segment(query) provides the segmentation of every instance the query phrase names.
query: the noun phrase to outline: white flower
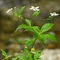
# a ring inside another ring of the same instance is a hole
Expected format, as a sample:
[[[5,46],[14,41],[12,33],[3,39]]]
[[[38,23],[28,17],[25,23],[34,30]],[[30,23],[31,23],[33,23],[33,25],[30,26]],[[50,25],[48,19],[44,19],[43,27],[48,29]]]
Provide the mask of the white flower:
[[[14,9],[12,8],[6,11],[8,12],[5,13],[8,13],[12,11]]]
[[[49,14],[52,16],[57,16],[60,15],[55,12]]]
[[[30,10],[37,11],[39,11],[39,6],[36,7],[32,6],[31,6]]]

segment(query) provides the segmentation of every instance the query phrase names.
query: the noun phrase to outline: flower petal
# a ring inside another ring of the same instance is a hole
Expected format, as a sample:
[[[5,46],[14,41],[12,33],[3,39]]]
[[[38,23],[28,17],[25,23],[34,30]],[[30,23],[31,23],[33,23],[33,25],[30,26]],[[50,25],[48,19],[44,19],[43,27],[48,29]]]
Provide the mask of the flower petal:
[[[5,13],[8,13],[14,9],[12,8],[10,9]]]
[[[38,9],[39,7],[40,6],[35,7]]]

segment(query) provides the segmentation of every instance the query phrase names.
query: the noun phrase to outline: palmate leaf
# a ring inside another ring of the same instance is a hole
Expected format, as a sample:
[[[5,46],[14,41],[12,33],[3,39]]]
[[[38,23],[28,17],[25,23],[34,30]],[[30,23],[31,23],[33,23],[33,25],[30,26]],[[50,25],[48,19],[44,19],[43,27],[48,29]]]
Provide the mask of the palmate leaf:
[[[40,30],[40,34],[45,32],[51,29],[53,25],[54,26],[55,25],[51,23],[47,23],[43,25]]]
[[[58,41],[54,35],[50,34],[43,34],[44,36],[45,37],[49,39],[54,42],[57,42]]]
[[[35,11],[33,14],[34,17],[37,17],[40,12],[41,11]]]
[[[31,20],[25,19],[27,20],[25,20],[28,25],[31,26]]]
[[[25,7],[26,6],[24,6],[20,8],[17,14],[18,14],[19,17],[23,11]]]

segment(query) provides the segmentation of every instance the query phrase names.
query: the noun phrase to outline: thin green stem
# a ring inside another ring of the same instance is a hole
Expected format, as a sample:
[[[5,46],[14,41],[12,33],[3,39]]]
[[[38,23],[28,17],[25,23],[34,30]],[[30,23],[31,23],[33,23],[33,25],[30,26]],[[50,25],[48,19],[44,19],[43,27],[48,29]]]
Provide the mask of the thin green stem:
[[[33,48],[35,43],[37,39],[38,38],[35,38],[33,44],[32,43],[32,48]]]

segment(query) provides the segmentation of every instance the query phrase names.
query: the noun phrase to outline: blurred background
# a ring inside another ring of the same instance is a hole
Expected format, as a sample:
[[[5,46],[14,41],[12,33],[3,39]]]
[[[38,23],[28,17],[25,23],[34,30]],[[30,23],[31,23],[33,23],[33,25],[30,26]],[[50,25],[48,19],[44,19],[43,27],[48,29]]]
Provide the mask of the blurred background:
[[[38,50],[38,49],[42,49],[43,51],[44,49],[49,49],[50,50],[52,49],[53,50],[57,49],[58,52],[58,49],[60,49],[60,15],[55,17],[56,17],[53,19],[53,21],[48,21],[44,19],[48,18],[51,12],[57,12],[58,14],[60,14],[60,0],[0,0],[0,49],[4,49],[8,54],[15,54],[15,53],[20,53],[22,49],[23,50],[24,49],[24,45],[23,44],[19,44],[15,41],[15,38],[16,38],[22,41],[23,41],[24,39],[27,39],[31,37],[32,33],[31,32],[24,32],[24,30],[23,29],[19,30],[19,31],[15,32],[16,29],[18,25],[26,22],[24,20],[25,18],[31,19],[33,21],[33,25],[36,25],[38,26],[41,27],[44,24],[48,22],[51,22],[55,24],[54,27],[50,30],[48,32],[56,36],[57,39],[59,41],[56,43],[49,40],[47,40],[46,45],[45,46],[41,44],[38,40],[37,42],[35,43],[35,48]],[[6,11],[11,8],[13,8],[13,7],[17,7],[18,10],[20,7],[22,7],[22,6],[26,6],[26,8],[24,10],[22,14],[24,19],[22,20],[16,17],[12,16],[11,14],[6,14]],[[32,17],[32,12],[29,9],[31,6],[39,6],[40,7],[41,13],[35,18]],[[1,57],[0,57],[0,60],[2,60],[1,51],[0,51],[0,55]],[[60,54],[60,50],[59,50],[59,54]],[[59,55],[59,58],[60,58],[60,55]],[[53,60],[55,60],[54,58]],[[58,60],[57,58],[56,60]],[[45,59],[48,60],[48,59]],[[48,51],[49,52],[49,51]],[[52,60],[52,59],[51,60]]]

